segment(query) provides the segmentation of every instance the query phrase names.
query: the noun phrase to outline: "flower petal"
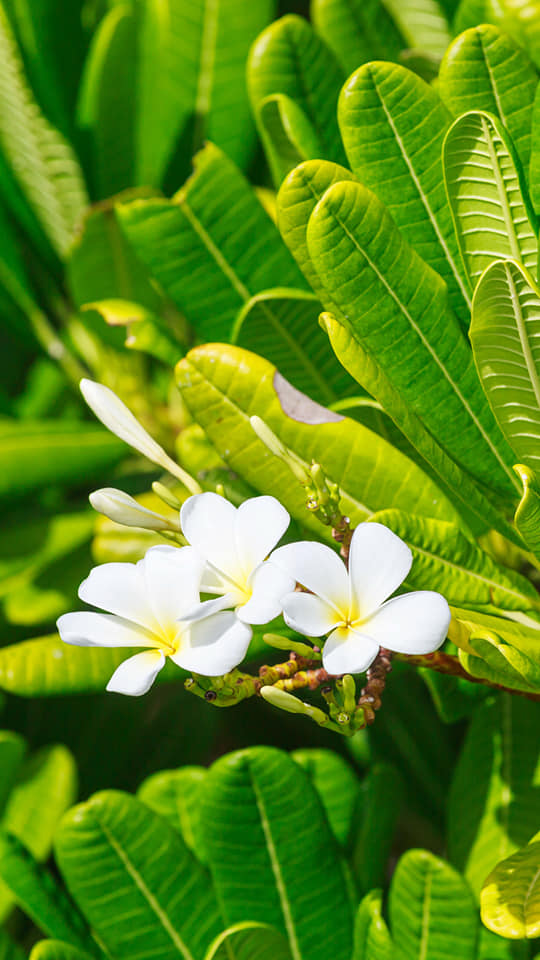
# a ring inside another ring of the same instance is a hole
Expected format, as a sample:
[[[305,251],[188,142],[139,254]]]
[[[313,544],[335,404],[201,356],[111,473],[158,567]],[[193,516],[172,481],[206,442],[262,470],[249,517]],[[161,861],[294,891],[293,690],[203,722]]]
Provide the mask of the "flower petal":
[[[236,508],[224,498],[212,492],[206,492],[188,498],[181,508],[180,519],[182,530],[189,543],[204,558],[220,570],[234,572],[239,570],[239,561],[236,550],[235,529]]]
[[[300,633],[310,637],[319,637],[327,634],[336,627],[338,617],[334,609],[323,600],[311,594],[294,592],[286,595],[283,599],[283,607],[284,619],[289,626]]]
[[[188,611],[199,604],[199,588],[205,562],[193,548],[159,545],[150,548],[146,553],[143,562],[146,591],[156,619],[162,628],[166,630]]]
[[[71,645],[86,646],[121,647],[160,647],[159,641],[148,631],[128,620],[114,615],[92,612],[81,611],[62,615],[57,621],[57,627],[62,641]]]
[[[187,611],[178,619],[180,622],[185,621],[195,622],[204,618],[232,607],[234,606],[234,598],[229,593],[214,599],[210,599],[199,603]]]
[[[450,610],[447,602],[442,595],[431,591],[420,591],[401,595],[384,603],[369,620],[362,624],[361,629],[379,645],[396,652],[408,654],[425,654],[433,652],[441,646],[446,636],[451,617]]]
[[[290,523],[290,517],[287,511],[274,496],[261,496],[248,499],[240,505],[236,512],[235,530],[236,534],[236,547],[242,568],[246,577],[259,565],[263,562],[282,537]]]
[[[242,622],[231,612],[223,612],[196,622],[183,634],[178,652],[170,657],[176,664],[185,669],[206,676],[221,676],[240,664],[245,656],[251,639],[252,631],[250,627]]]
[[[135,563],[106,563],[92,569],[89,575],[81,584],[78,591],[80,599],[93,606],[101,608],[126,620],[130,620],[151,631],[155,630],[157,625],[153,610],[148,598],[145,584],[143,562]]]
[[[354,674],[364,672],[371,664],[379,652],[379,644],[371,638],[348,628],[337,628],[328,638],[323,648],[322,659],[324,670],[333,675]]]
[[[350,549],[349,570],[351,586],[351,599],[360,617],[365,618],[371,614],[393,593],[406,577],[412,565],[412,554],[410,549],[399,537],[386,527],[376,522],[367,522],[359,525],[354,531]]]
[[[137,654],[124,661],[115,671],[106,687],[107,691],[133,696],[140,696],[146,693],[152,685],[158,673],[165,664],[165,656],[163,652],[153,650]]]
[[[280,547],[272,553],[271,560],[295,580],[324,600],[338,612],[341,620],[347,618],[349,603],[349,581],[345,565],[338,555],[331,548],[316,542],[302,541]]]
[[[282,613],[282,597],[294,589],[295,580],[269,560],[260,564],[253,572],[249,580],[249,585],[252,590],[251,598],[244,604],[238,607],[236,611],[237,615],[242,621],[252,624],[266,624]]]

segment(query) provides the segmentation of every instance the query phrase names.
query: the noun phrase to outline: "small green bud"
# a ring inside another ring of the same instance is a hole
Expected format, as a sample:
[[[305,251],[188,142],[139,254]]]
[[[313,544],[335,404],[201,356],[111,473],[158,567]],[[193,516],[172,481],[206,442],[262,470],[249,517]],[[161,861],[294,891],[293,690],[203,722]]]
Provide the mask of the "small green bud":
[[[250,423],[253,429],[259,438],[272,453],[286,464],[303,486],[310,484],[310,477],[304,464],[300,458],[296,456],[293,451],[286,447],[276,435],[260,417],[255,415],[250,418]]]
[[[262,635],[264,642],[274,648],[289,652],[293,652],[301,656],[307,657],[311,659],[320,659],[320,653],[318,653],[309,645],[304,643],[291,640],[290,638],[275,634],[270,633]]]
[[[260,691],[262,697],[269,703],[274,706],[291,713],[307,714],[307,706],[302,701],[283,690],[270,685],[268,686],[263,686]]]

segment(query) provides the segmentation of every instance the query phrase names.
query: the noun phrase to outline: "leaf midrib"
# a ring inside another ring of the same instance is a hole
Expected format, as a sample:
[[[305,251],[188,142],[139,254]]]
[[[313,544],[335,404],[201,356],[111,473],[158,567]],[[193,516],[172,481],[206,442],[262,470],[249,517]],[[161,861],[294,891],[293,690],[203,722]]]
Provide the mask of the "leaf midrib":
[[[520,262],[523,260],[517,236],[511,211],[507,202],[507,193],[503,175],[500,168],[499,159],[499,154],[495,146],[495,138],[492,134],[485,117],[481,116],[482,131],[484,135],[496,182],[496,186],[501,199],[501,208],[503,213],[506,230],[514,258]]]
[[[527,333],[527,323],[522,311],[518,291],[509,265],[504,264],[504,269],[506,273],[511,298],[514,309],[514,315],[522,349],[527,369],[538,407],[540,412],[540,381],[532,353]]]

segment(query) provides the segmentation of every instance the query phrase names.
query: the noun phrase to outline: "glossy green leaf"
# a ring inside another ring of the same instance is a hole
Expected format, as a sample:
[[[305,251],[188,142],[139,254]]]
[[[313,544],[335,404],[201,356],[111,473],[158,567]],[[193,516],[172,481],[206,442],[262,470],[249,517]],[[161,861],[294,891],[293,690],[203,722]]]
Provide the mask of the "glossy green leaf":
[[[523,495],[515,514],[514,521],[516,526],[524,541],[537,558],[540,559],[540,489],[534,473],[524,465],[519,464],[514,468],[523,485]]]
[[[59,133],[52,127],[41,113],[29,89],[18,50],[4,9],[0,7],[0,57],[5,66],[0,84],[0,143],[6,159],[29,205],[56,253],[63,257],[71,243],[76,227],[88,200],[81,170],[72,149]]]
[[[22,949],[13,941],[4,930],[0,929],[0,960],[25,960],[25,955]]]
[[[535,588],[526,577],[497,563],[473,541],[454,525],[447,522],[407,515],[397,510],[389,510],[374,514],[372,519],[387,526],[410,546],[413,556],[413,566],[407,578],[407,584],[414,589],[431,589],[442,593],[450,603],[456,606],[477,609],[502,615],[506,610],[530,612],[540,617],[540,599]]]
[[[418,672],[423,678],[430,693],[435,707],[439,716],[444,723],[452,724],[470,717],[478,704],[490,694],[489,687],[473,683],[466,679],[436,672],[428,668],[419,668]]]
[[[339,122],[344,144],[352,169],[362,184],[372,190],[385,205],[410,245],[446,281],[451,305],[464,325],[468,325],[471,301],[468,279],[462,265],[444,185],[441,155],[444,138],[450,123],[450,115],[434,89],[405,67],[393,63],[367,63],[352,75],[343,88],[339,103]]]
[[[92,478],[104,477],[125,455],[125,447],[115,436],[92,424],[75,421],[31,421],[5,420],[0,423],[0,498],[7,499],[20,496],[53,484],[91,483]]]
[[[360,794],[360,783],[357,776],[347,762],[337,754],[329,750],[314,748],[305,748],[294,751],[291,756],[305,771],[320,797],[328,822],[334,835],[342,847],[347,848],[353,832]]]
[[[479,21],[480,25],[466,31],[455,39],[447,51],[440,68],[438,90],[442,99],[455,117],[472,110],[481,110],[498,117],[510,135],[524,170],[527,175],[531,151],[531,129],[535,92],[537,85],[537,75],[533,65],[516,44],[496,27]]]
[[[451,39],[450,28],[441,4],[435,0],[385,0],[385,6],[393,18],[408,46],[413,49],[425,52],[436,58],[442,57]]]
[[[532,114],[531,147],[531,152],[529,172],[529,189],[531,202],[537,215],[540,211],[540,95],[539,88],[537,85]]]
[[[64,644],[57,635],[53,635],[20,642],[0,648],[0,689],[26,697],[45,697],[66,694],[103,692],[113,672],[130,653],[130,648],[83,648]],[[181,680],[185,675],[169,660],[157,680]],[[122,561],[133,558],[121,556]]]
[[[137,201],[117,207],[119,220],[136,254],[195,328],[198,338],[229,340],[238,311],[256,294],[276,286],[305,287],[305,282],[252,188],[232,162],[215,146],[209,145],[195,158],[195,173],[172,201],[162,200]]]
[[[239,922],[247,917],[271,924],[287,935],[293,959],[348,960],[351,949],[352,907],[348,899],[346,873],[334,839],[323,815],[319,801],[306,775],[286,753],[272,748],[259,747],[230,754],[212,765],[205,784],[202,814],[203,832],[214,883],[227,923]]]
[[[360,904],[356,916],[355,923],[353,960],[394,960],[394,948],[388,928],[382,914],[382,894],[380,890],[374,889],[366,895]]]
[[[476,951],[478,924],[477,913],[470,889],[458,873],[447,863],[425,850],[409,850],[400,860],[393,876],[390,890],[389,903],[390,921],[393,939],[396,945],[396,960],[417,960],[421,955],[427,960],[450,960],[458,957],[462,960],[476,960]]]
[[[486,396],[502,431],[515,454],[515,458],[530,468],[538,469],[540,465],[540,348],[537,343],[540,326],[540,292],[531,277],[514,261],[500,261],[494,263],[483,275],[475,292],[470,335],[476,364]]]
[[[177,770],[163,771],[152,775],[141,784],[137,792],[138,799],[168,820],[181,835],[186,845],[202,863],[207,861],[200,834],[200,805],[201,791],[207,772],[205,768],[197,766],[186,766]]]
[[[194,860],[178,833],[162,818],[151,813],[146,806],[127,794],[114,791],[97,793],[86,803],[73,808],[65,817],[56,838],[56,856],[68,887],[107,950],[112,954],[121,956],[131,953],[136,945],[137,955],[142,958],[159,955],[163,959],[199,960],[221,928],[210,882],[202,867]]]
[[[78,124],[90,135],[93,151],[93,165],[98,197],[104,198],[132,186],[134,181],[135,143],[135,105],[133,93],[136,84],[137,48],[139,18],[131,4],[122,2],[114,5],[105,15],[94,35],[85,65],[78,110]]]
[[[537,828],[537,798],[540,785],[540,767],[537,745],[537,705],[519,697],[503,694],[479,707],[473,718],[456,768],[449,799],[448,843],[450,859],[466,876],[475,894],[479,894],[486,876],[500,860],[510,855],[526,843]]]
[[[537,833],[526,846],[499,863],[484,881],[481,893],[481,914],[483,923],[495,933],[503,937],[514,939],[531,939],[540,935],[540,834]]]
[[[130,349],[150,354],[170,366],[174,365],[183,354],[183,350],[168,328],[165,322],[156,314],[150,311],[145,307],[133,302],[115,298],[88,303],[84,306],[83,311],[94,310],[112,327],[124,327],[126,336],[125,346]]]
[[[0,878],[10,891],[17,903],[45,935],[57,938],[94,953],[89,931],[82,918],[50,872],[36,862],[24,845],[8,834],[0,833]]]
[[[296,101],[281,93],[267,96],[260,101],[255,109],[259,131],[275,185],[278,187],[287,174],[300,162],[315,157],[321,153],[320,143],[312,124]]]
[[[366,893],[383,885],[387,876],[388,863],[394,842],[396,828],[401,812],[404,796],[404,792],[402,779],[396,768],[384,763],[374,763],[361,785],[360,803],[356,805],[358,813],[352,860],[354,873],[360,893]]]
[[[251,43],[272,17],[275,5],[273,0],[262,0],[248,5],[242,0],[192,0],[187,6],[184,0],[148,0],[144,7],[140,41],[139,95],[137,137],[137,183],[159,185],[178,148],[186,175],[186,162],[206,139],[214,141],[235,161],[244,167],[249,161],[255,144],[255,131],[250,112],[245,79],[245,62]]]
[[[540,663],[523,653],[493,631],[485,634],[479,631],[473,633],[469,638],[470,651],[459,650],[459,659],[464,668],[473,676],[489,681],[492,685],[499,685],[512,690],[536,694],[540,693]]]
[[[458,118],[449,130],[444,144],[443,157],[445,180],[461,253],[473,287],[485,269],[495,261],[502,258],[518,260],[531,271],[536,271],[537,248],[536,225],[534,215],[521,191],[520,176],[515,163],[513,146],[499,120],[489,114],[479,111],[473,111]]]
[[[322,308],[316,297],[303,291],[278,289],[261,292],[251,299],[240,312],[231,338],[232,342],[245,349],[259,353],[275,365],[286,378],[298,389],[325,404],[330,404],[337,399],[356,391],[357,386],[338,361],[330,347],[327,337],[317,321]]]
[[[31,960],[89,960],[90,954],[80,950],[71,944],[58,940],[49,939],[47,940],[42,940],[35,944],[31,951],[30,956]]]
[[[378,0],[311,0],[311,15],[315,28],[333,52],[347,75],[357,68],[361,63],[371,60],[397,60],[404,44],[399,31],[383,3]]]
[[[211,946],[205,956],[205,960],[291,960],[291,953],[285,937],[274,928],[263,923],[245,922],[230,927],[221,934]]]
[[[292,13],[268,26],[259,37],[251,50],[247,66],[248,88],[253,110],[257,113],[261,101],[272,95],[283,94],[297,103],[309,121],[318,141],[319,155],[336,162],[343,162],[344,154],[336,118],[336,109],[339,91],[344,79],[344,73],[332,53],[306,20]]]
[[[264,420],[283,442],[308,464],[315,459],[341,487],[343,508],[355,524],[382,504],[416,502],[415,512],[457,517],[451,505],[419,468],[379,437],[357,423],[330,412],[291,387],[268,361],[233,347],[207,345],[193,350],[176,368],[177,381],[192,417],[202,426],[211,442],[233,470],[258,491],[277,496],[293,516],[320,536],[324,534],[320,523],[305,510],[305,493],[284,463],[273,455],[256,436],[249,422],[249,417],[256,414]]]
[[[26,743],[23,737],[16,733],[2,730],[0,733],[0,818],[2,817],[9,794],[14,784],[19,769],[26,751]]]
[[[403,398],[453,459],[479,482],[506,497],[512,494],[515,478],[508,464],[512,456],[486,404],[469,347],[455,317],[448,308],[445,283],[415,253],[400,233],[382,204],[371,192],[359,184],[342,182],[329,188],[309,219],[307,238],[312,260],[330,296],[347,315],[351,334],[376,361]]]

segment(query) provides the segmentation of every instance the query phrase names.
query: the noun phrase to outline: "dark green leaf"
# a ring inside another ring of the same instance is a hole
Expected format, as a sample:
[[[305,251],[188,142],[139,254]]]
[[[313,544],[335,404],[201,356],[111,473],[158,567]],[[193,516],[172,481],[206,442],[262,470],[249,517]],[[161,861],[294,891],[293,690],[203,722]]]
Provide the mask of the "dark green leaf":
[[[197,766],[186,766],[177,770],[163,771],[152,775],[141,784],[137,792],[138,799],[167,819],[176,830],[181,834],[186,845],[202,863],[207,861],[200,834],[200,809],[201,791],[207,772],[205,768]]]
[[[353,832],[360,794],[360,783],[357,776],[347,762],[337,754],[329,750],[313,748],[296,750],[291,754],[293,758],[305,771],[320,797],[328,822],[334,835],[342,847],[347,849]]]

